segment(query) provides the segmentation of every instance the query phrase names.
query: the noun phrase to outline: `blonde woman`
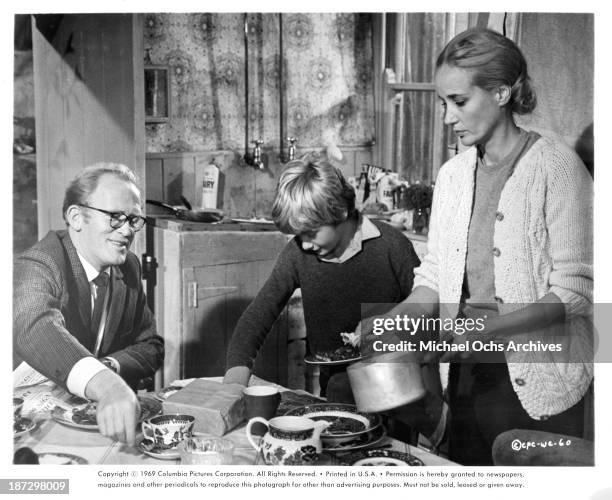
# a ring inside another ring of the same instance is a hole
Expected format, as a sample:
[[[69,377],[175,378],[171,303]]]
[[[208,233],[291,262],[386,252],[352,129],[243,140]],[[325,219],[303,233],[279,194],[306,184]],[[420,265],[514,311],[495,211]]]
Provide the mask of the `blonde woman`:
[[[466,339],[503,343],[521,334],[524,341],[550,325],[562,325],[570,348],[564,354],[569,363],[560,363],[548,352],[498,352],[483,362],[465,360],[449,351],[441,357],[452,362],[441,366],[451,414],[449,437],[450,458],[468,466],[492,464],[491,448],[495,437],[513,427],[582,436],[585,398],[594,373],[588,354],[588,318],[592,304],[592,179],[575,152],[563,144],[518,127],[513,117],[532,112],[537,103],[523,54],[511,40],[493,31],[475,27],[452,38],[437,59],[435,83],[446,123],[467,149],[443,165],[436,182],[428,240],[428,252],[415,274],[415,288],[408,300],[391,312],[417,317],[438,315],[443,319],[471,318],[484,320],[484,330],[452,337],[453,344],[465,343]]]

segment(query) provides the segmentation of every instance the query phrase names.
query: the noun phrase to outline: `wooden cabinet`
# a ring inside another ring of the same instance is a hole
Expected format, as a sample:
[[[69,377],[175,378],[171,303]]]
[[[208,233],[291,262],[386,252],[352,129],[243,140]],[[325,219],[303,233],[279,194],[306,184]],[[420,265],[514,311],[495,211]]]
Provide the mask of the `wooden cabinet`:
[[[224,375],[226,353],[229,341],[239,317],[255,296],[269,276],[278,255],[287,242],[287,237],[276,231],[234,231],[218,230],[220,226],[178,221],[174,219],[150,218],[151,223],[147,225],[147,254],[155,257],[158,265],[154,290],[154,309],[160,334],[164,337],[166,350],[163,372],[156,382],[165,386],[176,379],[206,376]],[[278,320],[269,334],[255,362],[254,373],[263,378],[285,385],[287,381],[287,337],[288,323],[286,312]]]

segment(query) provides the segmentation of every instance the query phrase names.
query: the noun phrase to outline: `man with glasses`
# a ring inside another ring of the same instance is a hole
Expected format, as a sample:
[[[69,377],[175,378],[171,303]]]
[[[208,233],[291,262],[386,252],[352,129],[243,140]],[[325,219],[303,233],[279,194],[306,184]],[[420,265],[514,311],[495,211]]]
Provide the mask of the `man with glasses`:
[[[152,376],[162,363],[164,350],[163,339],[158,335],[152,314],[147,306],[138,258],[128,250],[136,232],[143,228],[145,220],[141,213],[141,199],[134,175],[124,164],[100,163],[83,169],[67,187],[63,205],[63,214],[67,230],[51,231],[40,241],[16,259],[14,277],[14,355],[17,361],[25,361],[38,371],[74,394],[97,401],[97,423],[102,434],[133,445],[140,408],[133,389],[140,379]]]

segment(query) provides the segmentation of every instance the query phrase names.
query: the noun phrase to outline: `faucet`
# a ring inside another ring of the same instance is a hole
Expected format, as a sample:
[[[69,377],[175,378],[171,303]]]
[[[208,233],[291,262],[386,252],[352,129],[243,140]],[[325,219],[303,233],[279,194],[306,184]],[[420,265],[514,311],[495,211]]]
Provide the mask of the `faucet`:
[[[246,153],[244,157],[245,163],[257,169],[262,170],[266,167],[263,161],[262,156],[261,145],[265,142],[261,139],[257,140],[251,141],[254,145],[252,152],[252,154]]]
[[[263,143],[263,139],[258,139],[251,142],[254,144],[253,151],[253,162],[255,167],[261,170],[264,168],[264,164],[262,158],[261,146]]]
[[[295,143],[297,142],[297,138],[293,137],[288,137],[285,139],[289,142],[288,157],[288,161],[293,161],[295,158]]]
[[[286,152],[283,147],[282,141],[281,141],[279,158],[280,162],[284,164],[294,160],[296,151],[295,143],[297,142],[297,138],[293,137],[286,137],[285,139],[289,144],[288,150]]]

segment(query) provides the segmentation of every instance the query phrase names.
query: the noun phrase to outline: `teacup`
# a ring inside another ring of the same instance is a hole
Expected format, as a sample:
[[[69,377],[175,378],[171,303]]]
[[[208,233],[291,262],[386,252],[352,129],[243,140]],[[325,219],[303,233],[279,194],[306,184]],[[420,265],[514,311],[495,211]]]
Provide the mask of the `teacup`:
[[[251,386],[243,389],[244,398],[245,412],[247,420],[256,417],[261,417],[268,420],[274,417],[278,408],[281,399],[278,391],[275,387],[269,386]],[[260,423],[255,423],[251,430],[252,434],[259,435],[263,435],[267,430],[266,426]]]
[[[13,397],[13,402],[14,420],[19,420],[21,416],[21,411],[24,404],[24,399],[19,397]]]
[[[175,448],[178,444],[186,438],[191,436],[195,420],[194,416],[183,414],[166,414],[154,417],[142,422],[142,429],[144,437],[154,442],[156,447],[163,449]]]

